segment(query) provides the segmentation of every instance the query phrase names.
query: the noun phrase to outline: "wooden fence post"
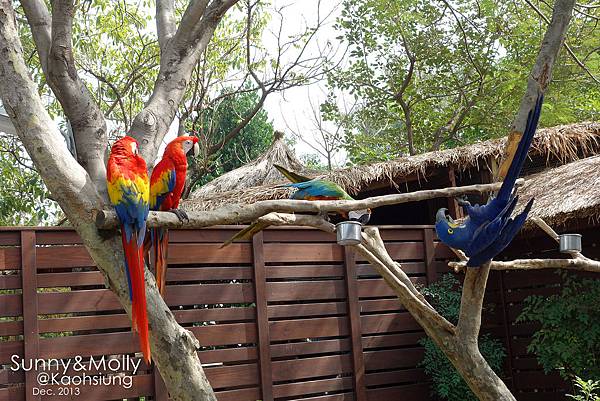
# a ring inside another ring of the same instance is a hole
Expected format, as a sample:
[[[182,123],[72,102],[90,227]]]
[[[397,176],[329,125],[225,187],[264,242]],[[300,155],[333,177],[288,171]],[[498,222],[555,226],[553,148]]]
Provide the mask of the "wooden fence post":
[[[21,256],[22,300],[23,327],[24,333],[24,361],[27,363],[38,358],[39,354],[38,300],[37,295],[37,276],[36,253],[36,234],[35,230],[27,229],[23,229],[20,234]],[[33,395],[33,389],[37,384],[37,373],[35,368],[25,372],[25,401],[41,400],[41,395]]]
[[[432,228],[423,228],[423,239],[425,262],[427,283],[428,285],[436,281],[437,281],[437,272],[434,259],[435,250],[434,245],[434,233]]]
[[[356,396],[356,401],[367,401],[365,378],[365,369],[361,333],[360,308],[358,296],[355,256],[354,250],[351,247],[345,246],[344,249],[345,275],[347,294],[348,311],[351,337],[353,366],[354,372],[354,388]]]
[[[253,255],[255,298],[258,341],[260,379],[261,385],[262,401],[273,401],[273,392],[272,369],[270,346],[269,326],[267,309],[266,278],[266,269],[264,260],[263,243],[263,233],[262,231],[254,235],[253,240]]]

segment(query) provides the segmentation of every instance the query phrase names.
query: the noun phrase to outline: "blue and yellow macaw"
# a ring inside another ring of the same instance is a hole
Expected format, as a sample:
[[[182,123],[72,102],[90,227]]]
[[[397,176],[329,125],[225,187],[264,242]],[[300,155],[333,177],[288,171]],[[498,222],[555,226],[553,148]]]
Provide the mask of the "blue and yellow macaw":
[[[351,196],[344,191],[340,186],[333,182],[320,179],[313,179],[290,171],[274,163],[274,167],[293,183],[279,185],[278,188],[291,187],[297,189],[290,197],[290,199],[315,201],[320,200],[354,200]],[[221,247],[225,247],[234,241],[240,239],[248,239],[258,232],[268,227],[261,222],[254,222],[249,226],[236,234],[224,243]],[[367,224],[370,218],[371,212],[369,208],[364,210],[345,212],[340,212],[343,218],[361,222],[361,224]]]
[[[497,196],[491,199],[484,205],[477,205],[473,206],[465,200],[458,201],[468,216],[461,224],[455,222],[447,213],[447,209],[441,209],[437,211],[435,228],[437,234],[441,241],[450,247],[462,250],[469,258],[467,267],[477,267],[491,260],[507,247],[523,225],[532,206],[533,198],[529,201],[523,211],[512,219],[511,215],[517,203],[518,198],[514,189],[515,183],[520,173],[535,134],[541,111],[543,100],[543,94],[540,94],[533,109],[529,112],[525,130],[519,142],[511,163]]]
[[[281,166],[274,164],[274,167],[293,183],[281,185],[277,187],[291,187],[297,189],[289,198],[299,200],[355,200],[351,196],[344,191],[338,184],[327,180],[319,179],[312,179],[287,170]],[[361,222],[363,224],[367,224],[370,218],[371,210],[367,210],[344,212],[339,212],[344,218]]]
[[[107,187],[110,200],[114,207],[121,225],[122,244],[124,249],[126,273],[130,298],[132,306],[131,312],[133,329],[139,333],[140,345],[145,360],[148,364],[151,358],[149,338],[144,274],[145,270],[143,251],[143,247],[146,228],[146,221],[149,211],[149,181],[146,167],[146,163],[139,153],[137,141],[133,137],[126,136],[113,143],[107,167]]]

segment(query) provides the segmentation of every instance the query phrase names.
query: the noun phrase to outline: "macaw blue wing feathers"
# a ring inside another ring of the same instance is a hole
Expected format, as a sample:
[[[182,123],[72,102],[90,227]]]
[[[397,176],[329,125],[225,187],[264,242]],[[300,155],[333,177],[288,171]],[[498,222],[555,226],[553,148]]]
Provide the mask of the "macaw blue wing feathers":
[[[460,226],[446,216],[445,209],[440,209],[436,216],[436,231],[440,240],[450,247],[464,251],[469,258],[466,266],[473,267],[479,266],[491,260],[507,247],[523,225],[532,206],[533,198],[529,201],[523,211],[512,219],[511,216],[516,206],[518,198],[515,189],[515,183],[520,174],[535,134],[541,111],[543,100],[543,93],[538,98],[535,105],[528,115],[526,126],[513,157],[501,187],[496,197],[492,198],[484,205],[471,205],[465,201],[460,202],[468,217]]]

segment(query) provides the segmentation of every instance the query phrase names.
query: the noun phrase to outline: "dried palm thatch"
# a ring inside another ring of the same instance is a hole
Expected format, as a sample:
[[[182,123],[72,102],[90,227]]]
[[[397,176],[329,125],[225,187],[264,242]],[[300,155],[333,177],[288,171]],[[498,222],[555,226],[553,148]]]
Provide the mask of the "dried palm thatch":
[[[241,167],[226,173],[197,189],[191,194],[191,198],[202,199],[214,196],[214,194],[222,194],[233,190],[237,190],[254,187],[283,180],[283,176],[275,169],[273,168],[273,164],[278,164],[295,171],[302,171],[303,167],[301,163],[296,157],[292,150],[290,150],[283,140],[283,133],[277,131],[273,142],[267,151],[259,157],[251,162]]]
[[[392,186],[404,177],[415,175],[426,178],[428,171],[442,167],[452,166],[460,172],[473,167],[486,168],[492,172],[491,160],[500,160],[503,154],[507,137],[503,137],[456,148],[426,153],[409,157],[400,158],[392,161],[377,163],[338,170],[329,175],[328,178],[342,186],[350,193],[357,193],[366,188],[372,183],[386,181]],[[542,155],[548,160],[557,159],[564,163],[578,159],[580,153],[585,157],[600,153],[600,123],[594,122],[577,123],[537,130],[529,156]]]
[[[451,166],[460,172],[473,167],[492,170],[492,161],[500,159],[503,154],[506,137],[460,147],[401,158],[390,161],[339,169],[319,177],[334,181],[351,194],[356,194],[367,189],[374,183],[387,183],[391,188],[411,176],[426,178],[428,173],[436,169]],[[269,156],[270,150],[266,154],[250,164],[221,176],[192,194],[192,199],[184,203],[183,207],[189,210],[211,210],[226,204],[249,204],[260,200],[288,198],[290,189],[275,188],[275,184],[285,182],[284,178],[272,167],[272,163],[281,164],[297,171],[303,171],[294,155],[276,158]],[[564,163],[600,153],[600,122],[585,122],[537,130],[529,156],[543,156],[548,160],[557,159]],[[282,160],[290,159],[298,164],[283,164]],[[274,143],[273,148],[286,145]],[[220,183],[212,184],[222,179]]]
[[[519,191],[520,198],[518,208],[522,208],[529,199],[535,198],[534,205],[529,216],[541,218],[554,227],[565,226],[575,219],[587,219],[591,224],[600,221],[600,155],[576,161],[527,177],[525,185]],[[528,222],[524,229],[532,229],[535,225]]]

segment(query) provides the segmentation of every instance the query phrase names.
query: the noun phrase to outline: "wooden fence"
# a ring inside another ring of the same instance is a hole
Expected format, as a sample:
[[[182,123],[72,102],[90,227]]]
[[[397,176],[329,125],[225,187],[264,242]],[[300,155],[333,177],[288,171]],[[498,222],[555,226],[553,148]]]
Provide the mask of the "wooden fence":
[[[293,228],[269,229],[246,242],[219,249],[220,244],[239,228],[231,226],[199,230],[173,230],[170,236],[168,283],[166,300],[178,322],[192,331],[202,344],[198,353],[219,401],[254,400],[366,401],[381,400],[423,401],[430,399],[429,382],[418,366],[424,351],[418,342],[424,333],[375,271],[348,248],[338,247],[332,235],[309,229]],[[164,401],[169,399],[158,371],[134,357],[139,345],[115,296],[105,288],[103,280],[75,232],[70,229],[0,229],[0,401],[85,399],[103,400],[143,398]],[[554,377],[545,376],[525,348],[534,326],[513,324],[523,298],[532,293],[530,273],[505,273],[491,275],[483,328],[504,340],[508,351],[505,379],[520,401],[563,400],[564,385]],[[449,271],[444,261],[453,255],[435,239],[432,226],[381,227],[381,234],[392,257],[400,262],[415,284],[424,285],[436,280],[440,273]],[[90,383],[52,386],[38,383],[41,369],[15,369],[15,361],[53,358],[72,362],[77,356],[98,360],[103,356],[118,362],[126,355],[142,365],[134,376],[130,365],[115,369],[93,366],[83,372],[70,365],[66,377],[103,375],[114,380],[110,385]],[[551,274],[535,272],[535,283],[554,283],[558,278]]]

